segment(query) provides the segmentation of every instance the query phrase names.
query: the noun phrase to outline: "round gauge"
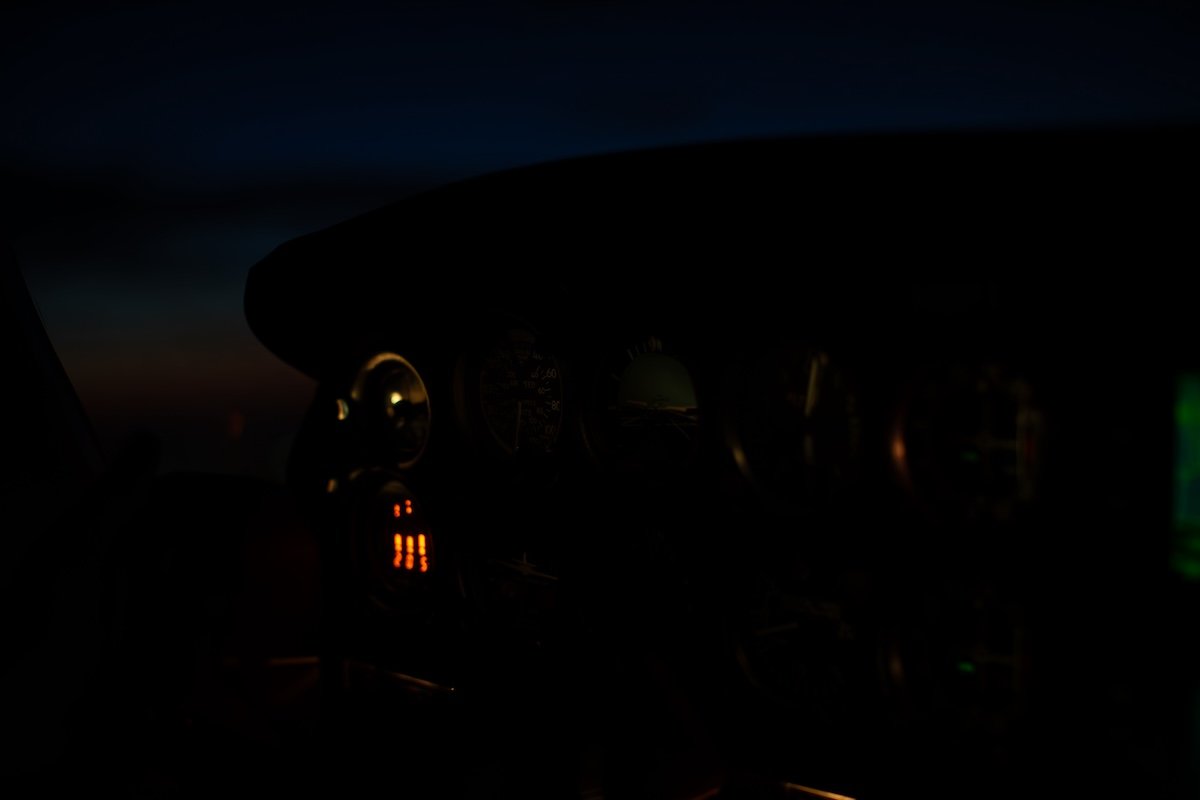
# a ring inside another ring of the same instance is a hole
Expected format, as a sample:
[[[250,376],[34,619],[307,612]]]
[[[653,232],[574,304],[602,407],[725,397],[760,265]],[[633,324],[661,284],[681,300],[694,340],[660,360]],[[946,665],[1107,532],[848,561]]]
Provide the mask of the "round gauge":
[[[629,467],[652,468],[680,464],[690,459],[695,453],[700,427],[699,404],[692,376],[686,366],[658,338],[650,337],[629,348],[600,376],[597,401],[598,415],[592,431],[593,446],[603,455]]]
[[[484,353],[479,370],[479,397],[484,420],[490,433],[503,450],[511,454],[550,454],[556,448],[561,430],[563,415],[563,379],[557,359],[540,349],[535,335],[528,330],[510,330],[507,335]]]
[[[786,505],[804,505],[826,498],[844,487],[853,475],[859,456],[861,427],[856,398],[844,374],[826,352],[815,348],[799,346],[777,348],[750,362],[740,374],[734,390],[735,400],[728,430],[733,457],[740,471],[754,486]]]
[[[1036,496],[1044,424],[1030,384],[997,366],[961,366],[928,375],[913,388],[892,435],[891,454],[894,467],[903,484],[920,499],[940,512],[973,519],[1003,520]]]
[[[381,353],[369,360],[360,371],[354,385],[351,396],[365,412],[367,428],[372,439],[372,447],[377,448],[386,459],[402,467],[410,466],[421,456],[429,437],[431,416],[429,400],[425,385],[419,374],[407,360],[394,353]]]

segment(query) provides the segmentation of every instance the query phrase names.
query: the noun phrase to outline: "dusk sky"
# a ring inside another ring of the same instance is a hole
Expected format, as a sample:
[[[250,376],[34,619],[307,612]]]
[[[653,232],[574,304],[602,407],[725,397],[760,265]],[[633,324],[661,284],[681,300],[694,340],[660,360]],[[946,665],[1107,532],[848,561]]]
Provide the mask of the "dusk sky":
[[[0,58],[0,88],[7,122],[0,131],[0,162],[11,238],[50,335],[107,448],[135,428],[151,429],[163,439],[167,466],[277,476],[291,431],[311,396],[312,384],[256,344],[241,315],[246,270],[278,243],[448,180],[565,156],[714,139],[860,131],[1040,128],[1071,125],[1195,122],[1200,116],[1200,31],[1188,2],[1033,2],[986,3],[641,3],[591,2],[336,4],[293,4],[284,12],[222,3],[99,4],[71,12],[32,4],[0,12],[7,37]]]

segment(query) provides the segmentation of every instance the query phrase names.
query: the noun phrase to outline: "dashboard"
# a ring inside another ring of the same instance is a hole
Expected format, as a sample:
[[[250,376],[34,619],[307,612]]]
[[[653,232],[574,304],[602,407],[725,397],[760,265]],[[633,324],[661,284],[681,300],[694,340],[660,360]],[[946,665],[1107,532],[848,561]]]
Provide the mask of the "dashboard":
[[[1009,796],[1013,791],[1172,788],[1189,781],[1181,738],[1192,672],[1183,653],[1195,589],[1179,565],[1177,409],[1198,359],[1187,299],[1153,269],[1195,256],[1183,220],[1195,210],[1170,188],[1187,182],[1187,131],[842,138],[734,143],[582,159],[488,176],[422,195],[281,246],[251,271],[245,300],[252,329],[277,355],[320,381],[293,453],[288,481],[321,536],[324,609],[321,660],[329,722],[341,747],[364,759],[401,749],[424,766],[400,784],[465,795],[604,796]]]

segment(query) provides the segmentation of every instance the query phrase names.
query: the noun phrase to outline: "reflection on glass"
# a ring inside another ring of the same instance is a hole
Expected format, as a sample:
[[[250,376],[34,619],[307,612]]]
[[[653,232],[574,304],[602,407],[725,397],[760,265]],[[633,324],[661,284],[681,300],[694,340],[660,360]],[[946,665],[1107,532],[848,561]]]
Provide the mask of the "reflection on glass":
[[[395,353],[381,353],[370,359],[360,372],[351,394],[352,398],[365,408],[367,434],[386,460],[399,466],[409,466],[419,458],[426,444],[430,430],[430,404],[426,389],[421,377],[409,362]],[[339,419],[344,419],[349,412],[339,404]]]

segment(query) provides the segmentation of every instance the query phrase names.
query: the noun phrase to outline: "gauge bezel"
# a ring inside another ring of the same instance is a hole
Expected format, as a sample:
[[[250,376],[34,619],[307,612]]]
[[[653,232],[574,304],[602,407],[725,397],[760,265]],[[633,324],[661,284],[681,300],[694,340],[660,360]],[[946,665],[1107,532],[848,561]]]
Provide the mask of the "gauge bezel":
[[[373,410],[368,408],[364,400],[365,385],[370,376],[382,366],[391,363],[398,364],[412,375],[420,386],[425,395],[426,432],[414,454],[406,459],[389,458],[389,465],[402,469],[412,468],[418,462],[427,450],[432,433],[433,402],[426,382],[420,371],[406,358],[393,351],[382,351],[367,359],[357,371],[349,393],[358,413],[349,416],[371,418]],[[339,405],[339,419],[343,413]]]

